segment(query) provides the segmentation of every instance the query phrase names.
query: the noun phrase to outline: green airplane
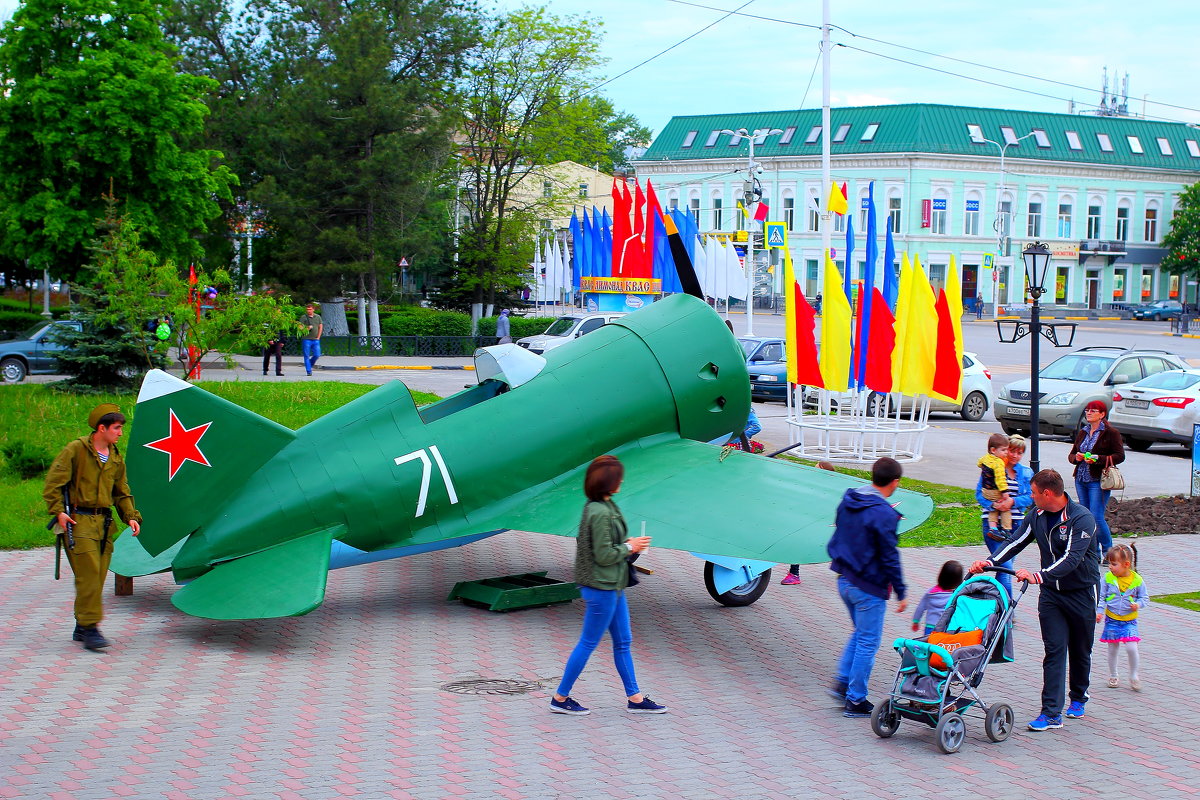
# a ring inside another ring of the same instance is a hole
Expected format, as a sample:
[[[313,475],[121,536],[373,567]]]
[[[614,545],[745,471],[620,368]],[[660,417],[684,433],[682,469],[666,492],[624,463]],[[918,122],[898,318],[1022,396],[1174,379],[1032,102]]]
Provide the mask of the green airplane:
[[[583,474],[593,457],[615,453],[627,468],[619,505],[634,532],[644,523],[656,546],[692,552],[705,560],[705,584],[714,597],[732,606],[752,603],[766,587],[773,564],[824,562],[837,506],[845,490],[863,483],[845,475],[734,451],[723,458],[719,442],[744,429],[750,406],[750,387],[743,352],[723,321],[706,303],[685,294],[665,298],[540,357],[510,344],[484,349],[479,384],[438,402],[418,409],[404,383],[393,381],[294,432],[161,371],[150,372],[141,388],[127,454],[128,474],[144,518],[141,536],[118,538],[112,570],[128,577],[170,570],[181,587],[171,600],[190,615],[215,619],[252,619],[306,614],[322,603],[329,569],[465,545],[507,530],[574,536],[584,503]],[[901,489],[891,498],[903,515],[902,532],[922,523],[933,510],[928,497]]]

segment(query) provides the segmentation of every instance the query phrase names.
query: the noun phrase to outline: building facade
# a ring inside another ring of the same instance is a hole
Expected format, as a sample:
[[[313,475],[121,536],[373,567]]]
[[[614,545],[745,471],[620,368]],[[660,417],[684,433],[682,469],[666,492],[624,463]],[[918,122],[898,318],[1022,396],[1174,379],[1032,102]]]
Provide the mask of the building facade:
[[[821,224],[833,225],[832,242],[839,268],[843,268],[847,217],[856,234],[852,277],[863,277],[868,186],[873,182],[882,260],[884,226],[891,227],[897,253],[918,254],[935,284],[944,284],[951,255],[957,262],[963,296],[1011,306],[1026,302],[1020,249],[1037,239],[1052,246],[1054,283],[1041,302],[1095,308],[1169,298],[1197,302],[1197,290],[1162,268],[1162,241],[1182,189],[1200,179],[1200,131],[1183,124],[1124,117],[1060,114],[922,104],[837,108],[831,111],[832,178],[848,187],[849,212],[845,217],[823,214],[828,190],[821,180],[821,110],[674,117],[635,166],[639,180],[651,180],[664,204],[689,209],[704,232],[728,234],[748,226],[737,205],[747,188],[760,188],[773,220],[784,221],[797,276],[809,297],[821,291]],[[771,269],[778,253],[758,251],[756,293],[759,297],[781,291],[781,270]],[[721,131],[758,131],[750,169],[748,139]],[[751,173],[758,184],[746,186]]]

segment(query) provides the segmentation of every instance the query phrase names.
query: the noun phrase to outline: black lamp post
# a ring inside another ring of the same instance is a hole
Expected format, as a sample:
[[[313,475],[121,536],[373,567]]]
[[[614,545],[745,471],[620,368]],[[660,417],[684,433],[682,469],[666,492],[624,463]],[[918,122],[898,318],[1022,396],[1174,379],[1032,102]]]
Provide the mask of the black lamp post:
[[[1032,298],[1031,319],[1031,360],[1032,364],[1031,385],[1031,466],[1035,474],[1040,470],[1039,448],[1040,404],[1039,384],[1041,327],[1039,315],[1040,309],[1039,300],[1045,289],[1045,283],[1051,256],[1050,248],[1044,243],[1036,241],[1024,247],[1022,254],[1029,291]]]

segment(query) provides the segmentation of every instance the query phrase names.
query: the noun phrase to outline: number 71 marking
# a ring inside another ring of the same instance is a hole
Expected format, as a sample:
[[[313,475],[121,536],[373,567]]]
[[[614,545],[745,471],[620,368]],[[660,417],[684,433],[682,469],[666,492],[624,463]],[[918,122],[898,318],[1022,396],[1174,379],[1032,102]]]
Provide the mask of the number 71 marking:
[[[429,456],[424,448],[396,458],[393,462],[398,465],[414,460],[419,459],[423,464],[421,484],[415,517],[421,517],[425,512],[430,482],[432,467]],[[437,446],[429,446],[428,451],[437,463],[445,486],[448,492],[451,504],[457,504],[459,500],[448,470]]]

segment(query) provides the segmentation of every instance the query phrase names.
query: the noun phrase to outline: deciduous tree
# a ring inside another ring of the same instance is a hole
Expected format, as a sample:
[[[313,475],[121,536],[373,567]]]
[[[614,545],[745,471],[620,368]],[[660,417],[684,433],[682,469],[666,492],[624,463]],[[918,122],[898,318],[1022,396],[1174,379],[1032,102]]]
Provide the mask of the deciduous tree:
[[[1169,229],[1162,239],[1168,252],[1162,264],[1172,272],[1200,277],[1200,183],[1196,183],[1184,190],[1180,195]]]

